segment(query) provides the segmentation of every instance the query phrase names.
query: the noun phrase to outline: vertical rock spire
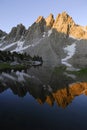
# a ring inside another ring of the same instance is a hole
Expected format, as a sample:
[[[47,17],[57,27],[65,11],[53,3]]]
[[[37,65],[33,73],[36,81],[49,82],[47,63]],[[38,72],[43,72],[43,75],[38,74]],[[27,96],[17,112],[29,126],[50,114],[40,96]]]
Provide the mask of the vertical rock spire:
[[[51,14],[45,19],[46,21],[46,25],[50,27],[52,27],[54,23],[55,19],[54,21],[54,17],[53,14]]]

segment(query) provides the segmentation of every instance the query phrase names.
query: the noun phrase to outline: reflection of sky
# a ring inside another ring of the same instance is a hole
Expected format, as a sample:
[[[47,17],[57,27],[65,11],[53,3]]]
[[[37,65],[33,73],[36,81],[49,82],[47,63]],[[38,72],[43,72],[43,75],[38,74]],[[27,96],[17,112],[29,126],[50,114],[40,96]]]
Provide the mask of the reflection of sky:
[[[53,13],[55,16],[55,18],[57,14],[62,12],[65,11],[71,16],[72,16],[76,23],[79,24],[83,25],[87,25],[87,20],[86,16],[87,8],[87,1],[85,0],[72,0],[74,1],[66,0],[68,1],[61,0],[57,0],[53,1],[53,0],[46,1],[36,0],[38,1],[32,0],[13,0],[15,1],[9,0],[0,0],[0,29],[1,29],[5,31],[9,32],[12,27],[18,25],[16,24],[22,23],[27,27],[33,23],[37,18],[40,14],[41,15],[45,17],[46,17],[51,13]]]
[[[82,130],[82,128],[85,129],[87,129],[86,121],[87,117],[87,96],[82,95],[77,97],[73,100],[71,104],[70,104],[64,109],[60,107],[58,107],[55,103],[53,107],[51,107],[47,104],[40,105],[32,96],[28,94],[24,97],[22,98],[12,94],[12,93],[9,88],[6,92],[5,90],[1,95],[0,93],[0,123],[6,127],[8,128],[9,126],[15,129],[16,127],[19,128],[29,128],[33,129],[35,128],[46,129],[48,128],[53,130],[56,129],[71,129],[69,130],[77,129]],[[1,124],[0,127],[1,129]]]

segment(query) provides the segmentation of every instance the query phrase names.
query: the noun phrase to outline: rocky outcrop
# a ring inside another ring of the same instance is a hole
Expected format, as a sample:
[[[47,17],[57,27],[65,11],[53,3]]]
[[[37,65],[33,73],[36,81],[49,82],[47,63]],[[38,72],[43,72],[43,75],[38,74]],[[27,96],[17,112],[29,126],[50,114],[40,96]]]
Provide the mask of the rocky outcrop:
[[[70,35],[74,36],[75,38],[82,39],[87,39],[87,30],[85,29],[84,28],[84,27],[77,25],[75,25],[75,26],[71,28],[70,33]]]
[[[59,13],[55,20],[54,25],[53,23],[53,28],[54,28],[59,32],[65,33],[65,34],[74,36],[75,38],[82,39],[87,39],[87,28],[86,27],[82,27],[82,26],[76,24],[72,18],[73,17],[71,17],[65,12],[64,12],[60,14]]]
[[[46,26],[50,28],[53,26],[55,20],[53,14],[51,14],[45,19],[46,21]]]
[[[75,26],[75,24],[72,18],[73,17],[71,17],[65,12],[61,13],[63,14],[58,14],[58,16],[57,16],[55,21],[53,27],[54,28],[59,32],[65,33],[65,34],[69,35],[69,30],[70,32],[71,27]]]
[[[39,16],[36,21],[35,23],[42,23],[44,20],[43,16]]]
[[[36,22],[33,23],[32,26],[30,26],[26,33],[25,37],[26,41],[32,43],[33,41],[33,40],[41,38],[43,33],[45,29],[46,24],[45,19],[41,16],[39,16],[36,21]]]
[[[13,27],[10,33],[6,36],[5,40],[9,42],[12,42],[20,40],[25,34],[26,30],[24,25],[20,24],[18,25],[16,26],[18,27]]]
[[[7,35],[7,33],[1,30],[0,31],[0,38]]]

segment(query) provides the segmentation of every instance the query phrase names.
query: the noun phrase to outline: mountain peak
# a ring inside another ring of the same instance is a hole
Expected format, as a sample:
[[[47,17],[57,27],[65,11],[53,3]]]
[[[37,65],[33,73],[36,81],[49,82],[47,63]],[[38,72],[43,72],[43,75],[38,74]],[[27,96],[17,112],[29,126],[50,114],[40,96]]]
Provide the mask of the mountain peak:
[[[7,33],[1,30],[0,31],[0,37],[6,36],[7,34]]]
[[[65,11],[60,14],[63,16],[69,16],[67,12]]]
[[[36,23],[38,23],[44,20],[43,16],[39,16],[36,21]]]
[[[64,33],[68,36],[70,35],[76,38],[80,38],[87,39],[87,26],[85,27],[83,27],[79,25],[75,24],[74,20],[67,14],[68,13],[64,11],[64,12],[61,13],[57,15],[56,19],[54,19],[54,16],[51,12],[50,15],[46,18],[42,17],[44,16],[39,16],[35,22],[33,22],[35,23],[31,25],[27,31],[25,27],[25,26],[21,24],[19,24],[15,27],[13,27],[10,33],[6,35],[6,33],[2,31],[0,31],[0,37],[4,36],[5,34],[6,36],[4,40],[11,42],[12,41],[16,41],[20,39],[21,39],[22,36],[24,36],[24,39],[27,35],[28,40],[31,39],[43,36],[44,31],[46,33],[49,29],[53,29],[60,33]]]
[[[55,20],[53,27],[54,28],[59,32],[61,32],[67,34],[68,34],[71,28],[71,27],[75,25],[75,23],[72,18],[73,17],[71,17],[65,12],[60,13],[62,14],[58,14]]]
[[[16,41],[18,40],[25,34],[26,30],[25,26],[21,24],[16,25],[18,26],[12,28],[10,32],[6,37],[5,40],[10,41],[10,42],[13,41],[13,38],[15,42]]]
[[[46,25],[50,27],[52,27],[55,20],[54,21],[54,17],[52,13],[45,19],[46,21]]]
[[[73,22],[74,23],[73,19],[71,19],[73,18],[69,16],[66,12],[62,12],[61,14],[58,14],[56,20],[61,20],[63,22]]]

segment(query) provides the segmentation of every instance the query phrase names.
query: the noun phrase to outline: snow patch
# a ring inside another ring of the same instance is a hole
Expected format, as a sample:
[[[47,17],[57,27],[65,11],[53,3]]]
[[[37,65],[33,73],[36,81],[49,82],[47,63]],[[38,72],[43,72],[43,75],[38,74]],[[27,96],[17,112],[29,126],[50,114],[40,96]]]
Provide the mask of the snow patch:
[[[1,51],[5,51],[5,50],[10,48],[11,47],[15,45],[17,45],[17,47],[13,50],[10,52],[16,52],[23,53],[23,51],[30,47],[34,47],[41,43],[41,40],[44,38],[39,39],[36,43],[35,41],[35,44],[31,44],[26,46],[24,46],[25,41],[20,41],[20,40],[16,42],[14,42],[4,46],[5,47],[1,47],[1,46],[5,44],[3,43],[0,44],[0,48]]]
[[[46,37],[46,32],[43,33],[43,38]]]
[[[9,48],[17,44],[17,42],[15,42],[10,44],[9,44],[4,47],[0,48],[1,51],[4,51]]]
[[[48,32],[48,37],[52,34],[52,30],[51,28]]]
[[[68,46],[64,48],[64,50],[67,54],[67,56],[63,59],[61,60],[62,64],[67,65],[65,66],[71,67],[72,65],[67,62],[70,58],[73,58],[71,57],[75,54],[76,46],[76,42],[71,45],[68,45]]]
[[[18,52],[23,53],[23,50],[27,49],[29,46],[30,45],[23,47],[24,43],[24,41],[19,41],[18,40],[16,49],[15,49],[10,52]]]
[[[28,75],[29,74],[22,72],[24,71],[21,72],[17,71],[16,74],[19,82],[23,81],[26,82],[25,80],[25,76],[27,78],[34,78],[34,76]]]
[[[24,42],[18,41],[16,50],[19,51],[23,48],[23,46]]]
[[[4,36],[0,38],[0,40],[4,40],[6,36]]]
[[[15,45],[17,45],[17,47],[13,50],[10,52],[20,52],[20,53],[24,51],[22,50],[24,50],[31,46],[32,45],[30,45],[23,47],[24,43],[24,41],[16,41],[18,42],[14,42],[5,46],[6,47],[1,47],[0,49],[1,51],[5,51],[5,50],[10,48],[11,47]],[[2,44],[4,43],[0,44],[0,46],[4,45]]]
[[[48,30],[48,32],[44,32],[43,34],[43,38],[47,36],[49,37],[52,33],[52,29]]]

